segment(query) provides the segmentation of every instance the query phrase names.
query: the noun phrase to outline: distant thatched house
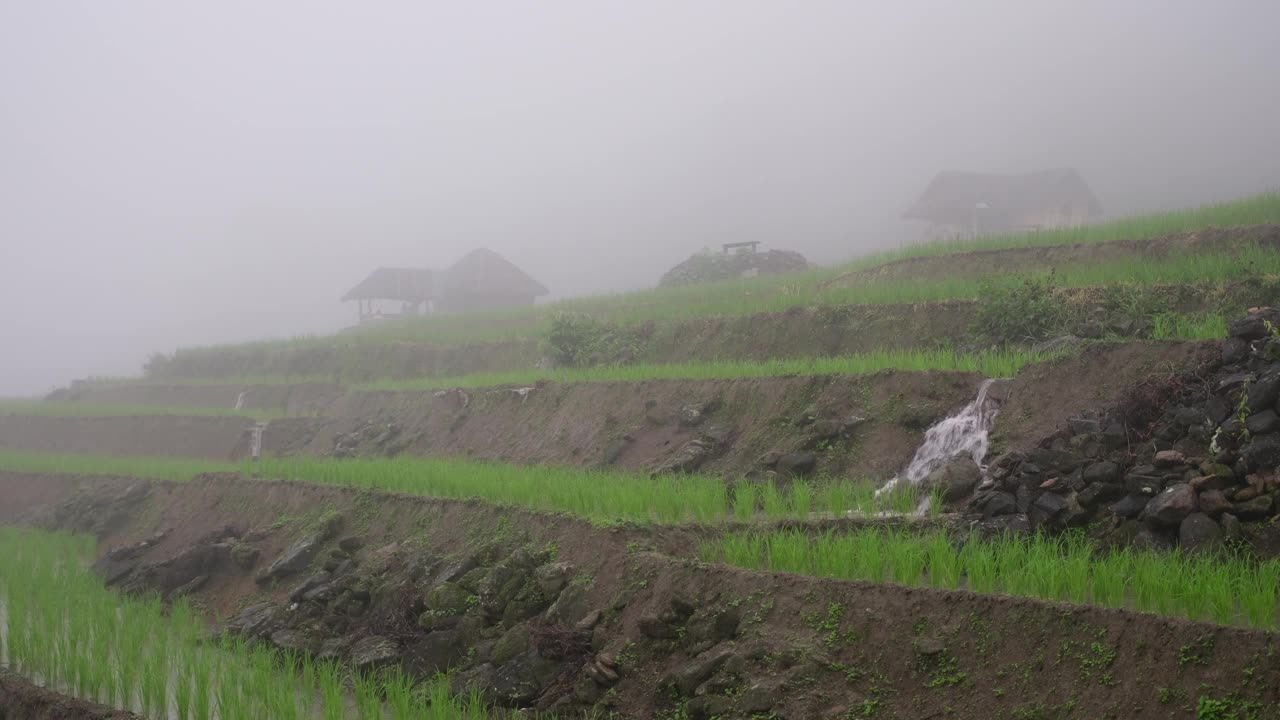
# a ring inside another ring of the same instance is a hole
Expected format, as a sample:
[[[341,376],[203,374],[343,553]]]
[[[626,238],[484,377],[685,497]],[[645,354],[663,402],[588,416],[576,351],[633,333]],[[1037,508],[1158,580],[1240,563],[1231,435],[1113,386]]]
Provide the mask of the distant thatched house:
[[[1024,174],[1009,175],[947,171],[938,174],[919,199],[905,214],[905,218],[926,220],[933,223],[938,234],[974,236],[1078,226],[1103,213],[1099,202],[1076,170],[1064,168]]]
[[[434,312],[458,312],[532,305],[537,297],[548,294],[548,289],[495,252],[481,248],[469,253],[447,270],[404,268],[378,268],[341,298],[344,302],[354,300],[359,302],[359,315],[362,322],[398,315],[409,315]],[[399,312],[382,312],[374,303],[381,300],[401,303]]]

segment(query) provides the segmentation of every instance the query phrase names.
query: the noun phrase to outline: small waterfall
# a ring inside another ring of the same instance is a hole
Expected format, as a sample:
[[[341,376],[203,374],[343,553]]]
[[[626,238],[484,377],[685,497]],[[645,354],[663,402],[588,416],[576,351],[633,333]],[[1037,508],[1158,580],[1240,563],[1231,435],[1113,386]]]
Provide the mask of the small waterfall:
[[[250,456],[254,461],[260,457],[262,446],[263,435],[268,424],[267,422],[256,422],[251,430],[250,451]]]
[[[958,455],[968,454],[986,475],[986,467],[983,463],[989,446],[989,431],[998,412],[998,403],[989,396],[989,390],[996,379],[987,379],[980,386],[976,398],[956,414],[948,417],[929,428],[926,432],[925,439],[904,471],[887,482],[876,494],[887,492],[903,481],[917,486],[934,471]]]
[[[247,391],[240,391],[235,402],[234,409],[238,411],[243,409],[245,398]]]

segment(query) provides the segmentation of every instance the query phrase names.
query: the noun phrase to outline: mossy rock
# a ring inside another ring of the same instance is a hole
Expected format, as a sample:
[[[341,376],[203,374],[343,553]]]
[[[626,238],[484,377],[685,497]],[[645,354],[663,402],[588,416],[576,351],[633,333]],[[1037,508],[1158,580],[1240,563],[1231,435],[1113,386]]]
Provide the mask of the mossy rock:
[[[496,666],[500,666],[511,659],[528,651],[531,645],[529,629],[526,625],[519,625],[511,629],[498,640],[492,651],[491,662]]]
[[[472,603],[472,594],[460,584],[449,582],[444,582],[432,589],[425,597],[424,604],[430,610],[438,614],[449,615],[459,615],[465,613]]]

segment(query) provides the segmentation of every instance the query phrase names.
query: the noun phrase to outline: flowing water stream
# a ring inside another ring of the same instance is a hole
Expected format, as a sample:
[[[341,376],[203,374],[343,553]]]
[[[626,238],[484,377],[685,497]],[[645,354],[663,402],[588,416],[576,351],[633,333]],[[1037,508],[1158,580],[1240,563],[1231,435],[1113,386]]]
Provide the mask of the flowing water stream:
[[[984,462],[989,446],[989,433],[999,409],[999,403],[989,394],[993,384],[1001,381],[987,378],[980,386],[976,398],[957,413],[935,424],[926,431],[925,439],[906,468],[877,491],[877,495],[890,491],[902,483],[918,485],[933,472],[958,456],[967,455],[978,465],[985,478],[986,468]]]

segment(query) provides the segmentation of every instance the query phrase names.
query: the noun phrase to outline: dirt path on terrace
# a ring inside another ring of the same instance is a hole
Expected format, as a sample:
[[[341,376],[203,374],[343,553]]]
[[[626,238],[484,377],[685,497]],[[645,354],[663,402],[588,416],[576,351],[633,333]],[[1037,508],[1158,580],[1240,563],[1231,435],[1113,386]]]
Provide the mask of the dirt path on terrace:
[[[791,718],[1192,718],[1200,698],[1220,700],[1233,710],[1273,719],[1280,710],[1280,636],[1130,613],[1004,597],[753,572],[672,559],[662,551],[674,541],[689,546],[694,536],[656,531],[650,546],[642,528],[599,529],[572,519],[462,502],[441,502],[302,485],[211,477],[187,484],[158,483],[134,505],[131,517],[104,536],[102,551],[168,530],[166,538],[146,551],[148,561],[174,558],[188,542],[232,524],[250,527],[265,564],[306,529],[308,519],[330,511],[343,517],[341,536],[358,535],[366,541],[355,559],[370,564],[389,547],[416,548],[423,567],[434,567],[486,547],[556,547],[555,558],[585,580],[584,609],[605,609],[594,634],[592,653],[612,653],[620,678],[600,702],[623,717],[648,718],[723,703],[725,717],[749,717],[756,711]],[[697,613],[732,614],[738,625],[731,638],[709,648],[678,639],[655,639],[648,628],[672,608],[688,605]],[[216,573],[191,598],[209,611],[224,613],[285,595],[294,581],[263,589],[242,572],[228,568]],[[0,497],[8,501],[15,485],[43,480],[0,475]],[[424,594],[432,582],[430,573],[415,584]],[[691,698],[696,683],[710,699]],[[660,687],[669,682],[686,689],[673,693]],[[52,479],[68,493],[75,483]]]
[[[1232,251],[1254,243],[1273,249],[1280,247],[1280,225],[1260,225],[1234,228],[1209,228],[1198,231],[1150,239],[974,251],[900,259],[874,268],[845,274],[827,282],[827,287],[845,287],[891,280],[916,280],[988,275],[995,273],[1042,272],[1057,267],[1092,263],[1101,264],[1139,257],[1156,261],[1180,254]]]

